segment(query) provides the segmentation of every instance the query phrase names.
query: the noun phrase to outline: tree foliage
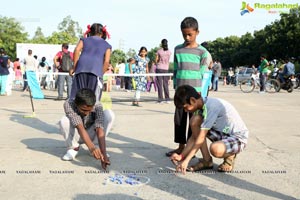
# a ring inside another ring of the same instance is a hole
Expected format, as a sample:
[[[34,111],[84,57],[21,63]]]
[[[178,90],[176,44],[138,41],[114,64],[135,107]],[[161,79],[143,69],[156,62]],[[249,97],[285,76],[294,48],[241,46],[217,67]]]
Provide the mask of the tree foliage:
[[[240,37],[232,36],[224,38],[218,38],[213,41],[209,41],[209,50],[213,58],[219,58],[225,68],[236,66],[246,65],[250,66],[253,64],[258,65],[260,55],[265,55],[269,60],[274,59],[278,60],[287,57],[296,57],[300,60],[300,55],[299,51],[300,47],[300,7],[295,9],[291,9],[289,13],[282,13],[280,19],[268,25],[262,30],[255,31],[253,35],[247,33]]]
[[[121,50],[117,49],[113,51],[111,55],[111,60],[110,58],[112,66],[114,67],[120,62],[125,62],[126,60],[126,56],[124,52]]]
[[[47,39],[44,35],[42,31],[42,28],[41,27],[37,27],[36,32],[35,30],[35,35],[33,37],[30,41],[31,43],[44,44],[48,43]]]
[[[12,18],[4,17],[0,17],[0,47],[3,47],[8,55],[14,59],[16,56],[16,43],[27,42],[28,40],[28,33],[24,32],[24,28],[21,24],[20,22],[16,21],[16,19]]]
[[[208,41],[208,49],[212,55],[213,58],[218,58],[221,62],[223,67],[226,68],[235,66],[259,64],[259,58],[261,54],[266,55],[269,60],[274,59],[278,60],[288,56],[300,59],[300,55],[299,51],[300,47],[300,7],[291,9],[289,13],[282,13],[281,18],[268,25],[263,29],[255,31],[252,35],[251,33],[246,33],[240,37],[235,36],[231,36],[223,38],[218,38],[213,41]],[[24,29],[16,19],[4,17],[0,16],[0,47],[4,47],[6,50],[8,55],[14,59],[16,54],[16,43],[22,43],[29,42],[34,43],[57,44],[67,43],[72,44],[76,44],[82,35],[82,30],[79,26],[78,22],[74,21],[70,16],[66,16],[50,36],[46,37],[43,33],[41,28],[37,27],[35,34],[32,39],[29,39],[28,33],[24,32]],[[129,49],[126,54],[121,50],[114,50],[111,57],[111,63],[114,65],[119,62],[134,56],[137,52],[133,49]],[[158,47],[154,47],[148,52],[148,56],[152,62],[153,61]]]
[[[127,51],[126,56],[128,58],[132,58],[136,55],[136,51],[133,49],[131,48]]]

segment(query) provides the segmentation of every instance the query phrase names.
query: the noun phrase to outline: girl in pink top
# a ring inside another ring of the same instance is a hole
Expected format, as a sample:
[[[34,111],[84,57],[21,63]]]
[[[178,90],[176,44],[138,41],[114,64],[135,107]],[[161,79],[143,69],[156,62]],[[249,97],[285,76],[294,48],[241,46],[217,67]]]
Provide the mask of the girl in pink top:
[[[22,85],[22,73],[20,67],[21,66],[17,66],[15,72],[15,85],[18,85],[21,89]]]

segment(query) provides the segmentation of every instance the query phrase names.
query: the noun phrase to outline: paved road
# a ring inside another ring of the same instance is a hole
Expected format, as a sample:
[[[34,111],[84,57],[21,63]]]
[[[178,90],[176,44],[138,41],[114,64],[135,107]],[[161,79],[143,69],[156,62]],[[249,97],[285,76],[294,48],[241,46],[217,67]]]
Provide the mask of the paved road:
[[[65,153],[65,144],[57,126],[58,120],[63,116],[62,101],[44,100],[34,100],[36,118],[23,118],[32,114],[30,101],[27,93],[14,91],[12,96],[0,97],[0,125],[1,129],[0,140],[0,193],[1,199],[18,200],[28,199],[32,200],[49,199],[82,199],[86,200],[95,199],[173,199],[220,199],[225,200],[246,199],[300,199],[299,187],[300,183],[300,155],[299,151],[300,137],[299,125],[300,111],[300,89],[290,94],[284,91],[274,94],[258,94],[257,91],[250,94],[243,94],[238,87],[228,86],[221,86],[220,91],[210,93],[210,97],[219,97],[230,101],[237,109],[246,123],[250,131],[250,137],[248,145],[244,152],[238,156],[234,173],[219,173],[215,171],[217,166],[223,160],[214,158],[215,170],[201,173],[189,173],[185,175],[177,174],[172,171],[174,167],[163,154],[177,145],[173,143],[173,113],[175,108],[173,104],[155,105],[156,94],[154,92],[141,94],[144,100],[141,107],[132,107],[130,101],[133,96],[133,92],[115,91],[111,93],[116,120],[112,131],[107,139],[107,144],[112,164],[107,172],[100,170],[100,164],[90,156],[85,147],[80,151],[76,160],[69,162],[62,161],[60,157]],[[140,184],[136,185],[112,183],[111,178],[120,173],[124,175],[124,179],[135,172]],[[46,95],[54,96],[58,93],[53,91],[45,91]],[[198,152],[197,157],[202,157]]]

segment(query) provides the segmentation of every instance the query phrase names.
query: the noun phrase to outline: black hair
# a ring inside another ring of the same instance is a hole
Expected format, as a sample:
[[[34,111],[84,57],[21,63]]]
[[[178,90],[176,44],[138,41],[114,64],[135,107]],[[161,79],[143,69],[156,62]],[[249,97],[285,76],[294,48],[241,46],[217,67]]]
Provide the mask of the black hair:
[[[29,56],[30,55],[32,54],[32,50],[30,48],[28,51]]]
[[[146,50],[144,51],[148,52],[147,48],[143,46],[142,46],[139,51],[139,54],[137,55],[140,55],[141,51]]]
[[[208,46],[208,42],[204,41],[206,42],[202,42],[201,45],[202,46],[206,48],[207,50]]]
[[[62,48],[66,49],[70,48],[69,47],[68,43],[63,43],[62,46]]]
[[[94,93],[91,89],[85,88],[81,89],[76,93],[76,94],[74,102],[77,106],[87,105],[88,106],[94,106],[96,102],[96,97]]]
[[[45,64],[46,58],[44,57],[42,57],[42,59],[40,63],[41,68],[42,67],[45,67],[46,63]]]
[[[181,23],[181,29],[192,28],[197,31],[198,31],[198,22],[195,18],[191,17],[186,17]]]
[[[106,40],[107,36],[106,31],[103,31],[103,25],[99,23],[94,23],[90,28],[90,33],[88,33],[88,37],[89,36],[101,35],[102,33],[102,39]]]
[[[168,49],[168,43],[167,39],[164,39],[161,41],[161,45],[164,51],[167,51]]]
[[[190,104],[190,98],[193,97],[196,99],[197,99],[201,98],[201,94],[196,91],[192,86],[188,85],[182,85],[177,88],[174,97],[174,103],[177,108],[181,108],[186,104]]]

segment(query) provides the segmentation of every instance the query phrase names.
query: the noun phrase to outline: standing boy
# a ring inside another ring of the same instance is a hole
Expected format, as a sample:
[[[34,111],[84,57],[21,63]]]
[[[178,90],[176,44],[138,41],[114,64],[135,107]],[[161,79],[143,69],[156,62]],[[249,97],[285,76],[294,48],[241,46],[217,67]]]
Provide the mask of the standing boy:
[[[261,63],[259,67],[259,72],[260,72],[259,76],[260,80],[260,93],[265,93],[265,84],[267,79],[268,69],[269,63],[265,56],[262,55],[260,58],[261,59]]]
[[[66,115],[61,119],[59,123],[61,131],[66,141],[68,147],[68,151],[62,158],[63,160],[68,161],[73,160],[78,153],[80,145],[84,143],[88,148],[90,152],[94,157],[96,159],[101,161],[102,168],[105,169],[110,163],[106,153],[106,146],[104,128],[104,120],[103,109],[101,104],[96,104],[96,97],[93,90],[88,89],[80,89],[77,93],[75,99],[64,102],[64,108]],[[100,145],[100,149],[94,145]]]
[[[249,131],[235,108],[228,102],[221,99],[208,97],[204,100],[198,92],[192,87],[188,85],[184,85],[177,88],[174,98],[174,103],[177,108],[183,108],[186,112],[193,113],[191,120],[192,135],[189,139],[185,148],[180,155],[175,153],[171,156],[171,160],[176,163],[179,162],[176,168],[179,171],[185,174],[186,170],[193,171],[198,171],[206,169],[212,169],[213,165],[212,156],[219,158],[224,158],[223,163],[218,167],[218,171],[225,172],[233,171],[236,154],[240,153],[246,147]],[[188,168],[189,162],[200,148],[203,158],[197,164]],[[208,149],[206,138],[211,139],[210,152]]]
[[[174,67],[173,84],[175,89],[182,85],[189,85],[195,88],[197,92],[201,92],[202,79],[204,72],[208,70],[208,51],[203,47],[197,43],[196,38],[199,34],[198,23],[196,19],[192,17],[186,17],[181,23],[181,30],[184,41],[184,43],[179,45],[175,47],[174,54]],[[180,154],[183,150],[186,144],[187,114],[182,108],[176,108],[175,113],[174,119],[175,143],[179,143],[179,147],[176,149],[166,153],[166,156],[170,156],[174,153]],[[189,126],[188,131],[188,137],[192,134]]]

